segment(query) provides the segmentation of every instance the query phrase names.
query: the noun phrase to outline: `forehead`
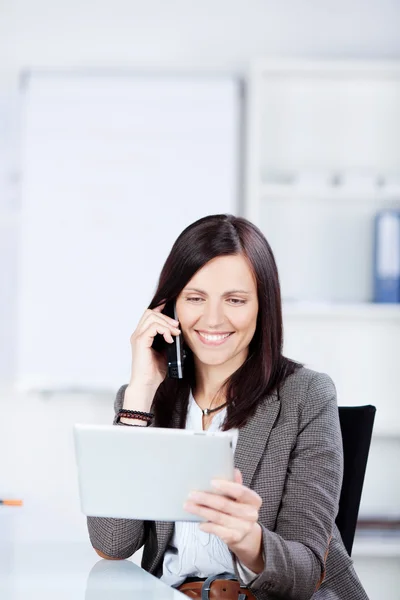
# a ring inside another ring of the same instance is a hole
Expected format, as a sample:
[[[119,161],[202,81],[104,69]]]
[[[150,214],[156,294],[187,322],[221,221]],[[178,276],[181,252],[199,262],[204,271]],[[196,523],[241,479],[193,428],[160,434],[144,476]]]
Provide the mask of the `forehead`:
[[[250,292],[256,290],[256,281],[252,270],[246,258],[242,255],[231,255],[218,257],[210,261],[195,274],[185,287],[194,287],[207,291],[211,288],[224,292],[228,290],[245,290]]]

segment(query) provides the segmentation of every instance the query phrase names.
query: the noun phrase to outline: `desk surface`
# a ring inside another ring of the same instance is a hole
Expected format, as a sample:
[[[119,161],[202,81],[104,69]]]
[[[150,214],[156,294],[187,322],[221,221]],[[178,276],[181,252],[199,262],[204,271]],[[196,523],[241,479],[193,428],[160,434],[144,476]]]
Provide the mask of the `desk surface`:
[[[0,599],[5,600],[76,600],[166,600],[179,600],[185,596],[149,574],[129,560],[119,561],[110,561],[99,559],[89,544],[61,544],[54,543],[32,544],[5,544],[0,538]]]

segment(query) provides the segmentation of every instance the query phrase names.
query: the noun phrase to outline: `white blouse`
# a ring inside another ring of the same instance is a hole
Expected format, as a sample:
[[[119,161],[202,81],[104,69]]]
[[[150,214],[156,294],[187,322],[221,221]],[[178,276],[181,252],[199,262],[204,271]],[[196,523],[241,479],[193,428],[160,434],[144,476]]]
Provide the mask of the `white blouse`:
[[[205,578],[225,572],[234,573],[233,561],[227,545],[217,536],[203,532],[199,528],[199,522],[176,522],[174,528],[174,534],[164,555],[162,581],[171,586],[177,587],[188,577],[194,577]],[[186,428],[202,432],[202,413],[191,392],[189,400]],[[226,407],[214,416],[207,431],[218,431],[221,427],[226,415]],[[243,565],[237,562],[238,569],[243,582],[248,584],[258,576]],[[233,451],[235,450],[239,434],[238,429],[230,430],[233,435]]]

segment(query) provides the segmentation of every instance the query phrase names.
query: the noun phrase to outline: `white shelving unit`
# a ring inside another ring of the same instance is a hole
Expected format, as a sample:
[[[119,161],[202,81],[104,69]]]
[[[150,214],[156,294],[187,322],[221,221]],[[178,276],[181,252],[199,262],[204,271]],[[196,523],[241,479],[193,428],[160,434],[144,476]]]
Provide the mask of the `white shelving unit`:
[[[258,223],[260,218],[260,197],[271,194],[310,195],[335,199],[341,196],[380,199],[398,199],[400,191],[400,108],[400,63],[393,61],[299,61],[259,59],[251,65],[248,83],[248,103],[247,190],[246,207],[248,217]]]
[[[379,208],[384,203],[397,205],[400,197],[400,184],[392,187],[392,189],[380,189],[373,186],[367,187],[364,191],[355,189],[350,190],[344,185],[337,188],[330,186],[306,186],[285,184],[261,183],[259,189],[257,196],[261,202],[265,199],[273,198],[289,202],[295,202],[299,199],[304,202],[311,204],[318,202],[322,199],[326,202],[338,202],[342,201],[354,203],[357,202],[372,202]],[[257,216],[259,209],[258,202],[253,206],[254,215]]]
[[[283,310],[285,317],[301,318],[312,318],[341,319],[378,320],[379,322],[387,320],[391,323],[394,321],[400,323],[400,304],[351,303],[314,302],[288,302],[283,304]]]
[[[377,538],[371,535],[370,537],[364,536],[356,537],[353,548],[352,555],[354,559],[359,559],[363,557],[369,557],[374,556],[378,557],[400,559],[400,538]]]
[[[372,295],[373,220],[379,208],[400,206],[400,62],[305,61],[284,61],[258,60],[253,65],[249,75],[246,201],[246,216],[264,229],[276,254],[285,300],[330,300],[344,302],[369,302]]]
[[[246,216],[261,228],[270,243],[276,258],[281,280],[286,354],[310,367],[330,374],[337,386],[339,405],[373,404],[378,407],[360,514],[393,515],[400,511],[400,483],[394,476],[400,460],[400,305],[371,304],[373,276],[373,224],[376,213],[382,208],[400,206],[400,62],[307,61],[280,61],[259,59],[251,66],[248,84],[247,121]],[[374,536],[357,539],[353,553],[364,577],[368,577],[370,561],[390,557],[394,569],[398,569],[400,556],[399,542]],[[392,573],[400,587],[400,574]]]

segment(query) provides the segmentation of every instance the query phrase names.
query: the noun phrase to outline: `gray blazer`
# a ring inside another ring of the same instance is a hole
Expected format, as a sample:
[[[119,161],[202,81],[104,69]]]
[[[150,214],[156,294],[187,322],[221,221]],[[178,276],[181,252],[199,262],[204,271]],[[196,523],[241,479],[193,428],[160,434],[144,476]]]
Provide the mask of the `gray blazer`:
[[[274,392],[260,402],[253,417],[240,429],[235,455],[235,465],[242,471],[244,484],[257,492],[263,500],[258,519],[263,531],[265,569],[249,586],[258,600],[286,599],[291,600],[369,600],[358,579],[335,524],[342,478],[342,444],[334,384],[328,376],[302,367],[285,380],[278,393]],[[144,545],[142,567],[156,576],[161,576],[164,554],[173,533],[174,523],[88,517],[88,528],[92,546],[112,558],[126,559]],[[116,412],[121,407],[126,385],[119,390],[115,403]],[[179,413],[172,427],[179,427]],[[240,578],[233,555],[236,577]]]

